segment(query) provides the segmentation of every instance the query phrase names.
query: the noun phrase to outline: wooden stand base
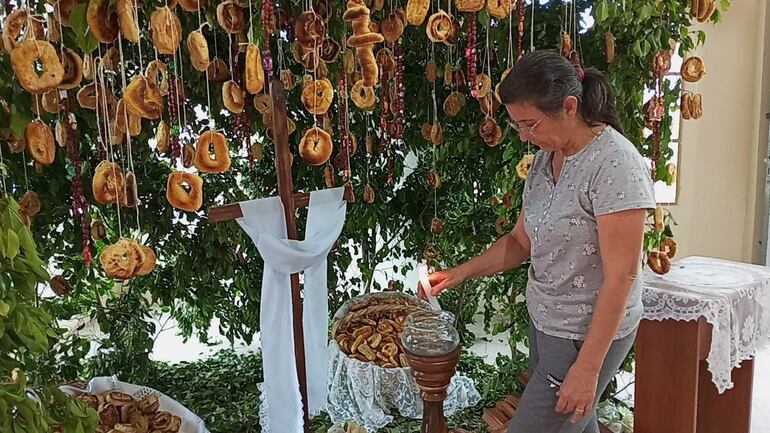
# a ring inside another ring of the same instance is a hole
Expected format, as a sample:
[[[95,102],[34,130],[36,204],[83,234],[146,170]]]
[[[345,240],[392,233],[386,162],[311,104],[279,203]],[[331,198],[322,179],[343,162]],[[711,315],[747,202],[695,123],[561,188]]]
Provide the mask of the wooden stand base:
[[[446,355],[432,357],[417,355],[406,350],[406,356],[416,382],[420,389],[424,405],[421,433],[448,433],[443,404],[447,396],[447,389],[453,376],[456,372],[456,366],[459,360],[460,347]]]
[[[636,339],[635,433],[750,433],[750,425],[753,373],[753,360],[742,361],[740,368],[732,370],[733,388],[719,395],[707,369],[706,358],[710,348],[711,326],[702,317],[699,321],[651,320],[642,320]]]

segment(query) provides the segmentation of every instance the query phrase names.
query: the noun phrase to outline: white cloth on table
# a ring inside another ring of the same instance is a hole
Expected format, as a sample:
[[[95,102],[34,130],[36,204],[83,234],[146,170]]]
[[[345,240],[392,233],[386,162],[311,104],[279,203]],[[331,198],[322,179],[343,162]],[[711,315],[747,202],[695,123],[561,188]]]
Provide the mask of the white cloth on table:
[[[254,242],[264,261],[260,314],[260,330],[263,360],[264,383],[260,385],[261,395],[260,418],[263,433],[271,432],[270,425],[278,426],[273,430],[288,433],[303,433],[303,411],[295,362],[290,274],[304,271],[304,295],[303,322],[308,390],[308,405],[310,414],[316,414],[325,408],[327,397],[328,286],[327,275],[327,256],[343,227],[346,213],[346,202],[342,200],[344,187],[311,192],[310,197],[305,240],[288,240],[283,203],[278,196],[239,203],[244,216],[236,220]]]
[[[693,256],[674,262],[669,273],[661,276],[645,269],[643,295],[644,319],[657,320],[670,319],[690,321],[703,317],[712,325],[711,346],[707,358],[708,368],[719,394],[732,387],[731,370],[739,365],[741,361],[752,358],[770,339],[770,268],[762,266],[705,257]]]

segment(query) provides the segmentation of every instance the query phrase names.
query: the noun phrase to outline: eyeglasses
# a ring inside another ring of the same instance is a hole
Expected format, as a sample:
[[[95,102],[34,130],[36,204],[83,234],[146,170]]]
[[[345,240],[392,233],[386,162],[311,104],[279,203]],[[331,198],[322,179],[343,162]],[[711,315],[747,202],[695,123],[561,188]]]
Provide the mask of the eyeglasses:
[[[544,120],[545,116],[540,119],[530,126],[520,126],[517,122],[511,121],[509,122],[515,131],[516,130],[520,135],[523,133],[529,136],[534,137],[535,135],[534,131],[537,126]]]

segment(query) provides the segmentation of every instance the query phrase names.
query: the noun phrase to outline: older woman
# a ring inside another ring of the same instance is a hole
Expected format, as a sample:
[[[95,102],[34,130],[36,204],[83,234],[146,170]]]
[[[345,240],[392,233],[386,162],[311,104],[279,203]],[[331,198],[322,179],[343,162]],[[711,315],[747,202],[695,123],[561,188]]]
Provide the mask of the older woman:
[[[523,208],[512,232],[498,240],[482,254],[454,268],[433,273],[428,277],[435,295],[466,280],[505,271],[531,259],[526,294],[530,323],[529,341],[531,377],[510,428],[509,433],[598,432],[595,405],[632,346],[642,313],[640,268],[644,228],[647,210],[655,207],[652,181],[644,160],[632,143],[623,136],[611,89],[605,77],[598,70],[577,68],[556,53],[536,50],[520,59],[499,87],[498,94],[522,140],[531,142],[540,148],[533,161],[523,192]]]

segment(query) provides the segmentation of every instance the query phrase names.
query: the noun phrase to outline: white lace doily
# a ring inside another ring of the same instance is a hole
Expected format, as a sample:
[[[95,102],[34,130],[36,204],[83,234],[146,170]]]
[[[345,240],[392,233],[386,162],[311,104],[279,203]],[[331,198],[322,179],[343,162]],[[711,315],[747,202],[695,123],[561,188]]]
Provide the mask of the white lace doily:
[[[382,368],[372,363],[365,362],[349,357],[340,350],[336,342],[332,340],[329,345],[330,367],[330,391],[327,412],[333,422],[354,421],[369,432],[373,432],[394,421],[390,410],[395,410],[403,416],[416,419],[422,417],[423,405],[419,389],[408,368]],[[471,379],[458,373],[452,378],[448,391],[448,396],[444,403],[444,414],[449,417],[466,408],[477,404],[481,398]]]
[[[701,316],[712,325],[711,345],[707,360],[708,368],[719,394],[732,387],[731,370],[739,365],[742,360],[749,359],[770,340],[770,268],[761,266],[703,257],[694,256],[685,258],[672,264],[670,272],[664,275],[659,275],[645,269],[643,296],[644,318],[654,320],[672,319],[679,320],[696,320]]]
[[[118,391],[131,395],[135,400],[140,400],[150,395],[154,395],[158,398],[159,406],[159,410],[168,412],[181,418],[182,422],[180,432],[189,433],[209,433],[204,424],[202,419],[181,404],[155,389],[123,382],[119,381],[114,375],[110,377],[95,377],[86,385],[85,389],[81,389],[67,385],[59,387],[61,390],[70,395],[78,395],[84,393],[95,394],[100,394],[109,391]]]

